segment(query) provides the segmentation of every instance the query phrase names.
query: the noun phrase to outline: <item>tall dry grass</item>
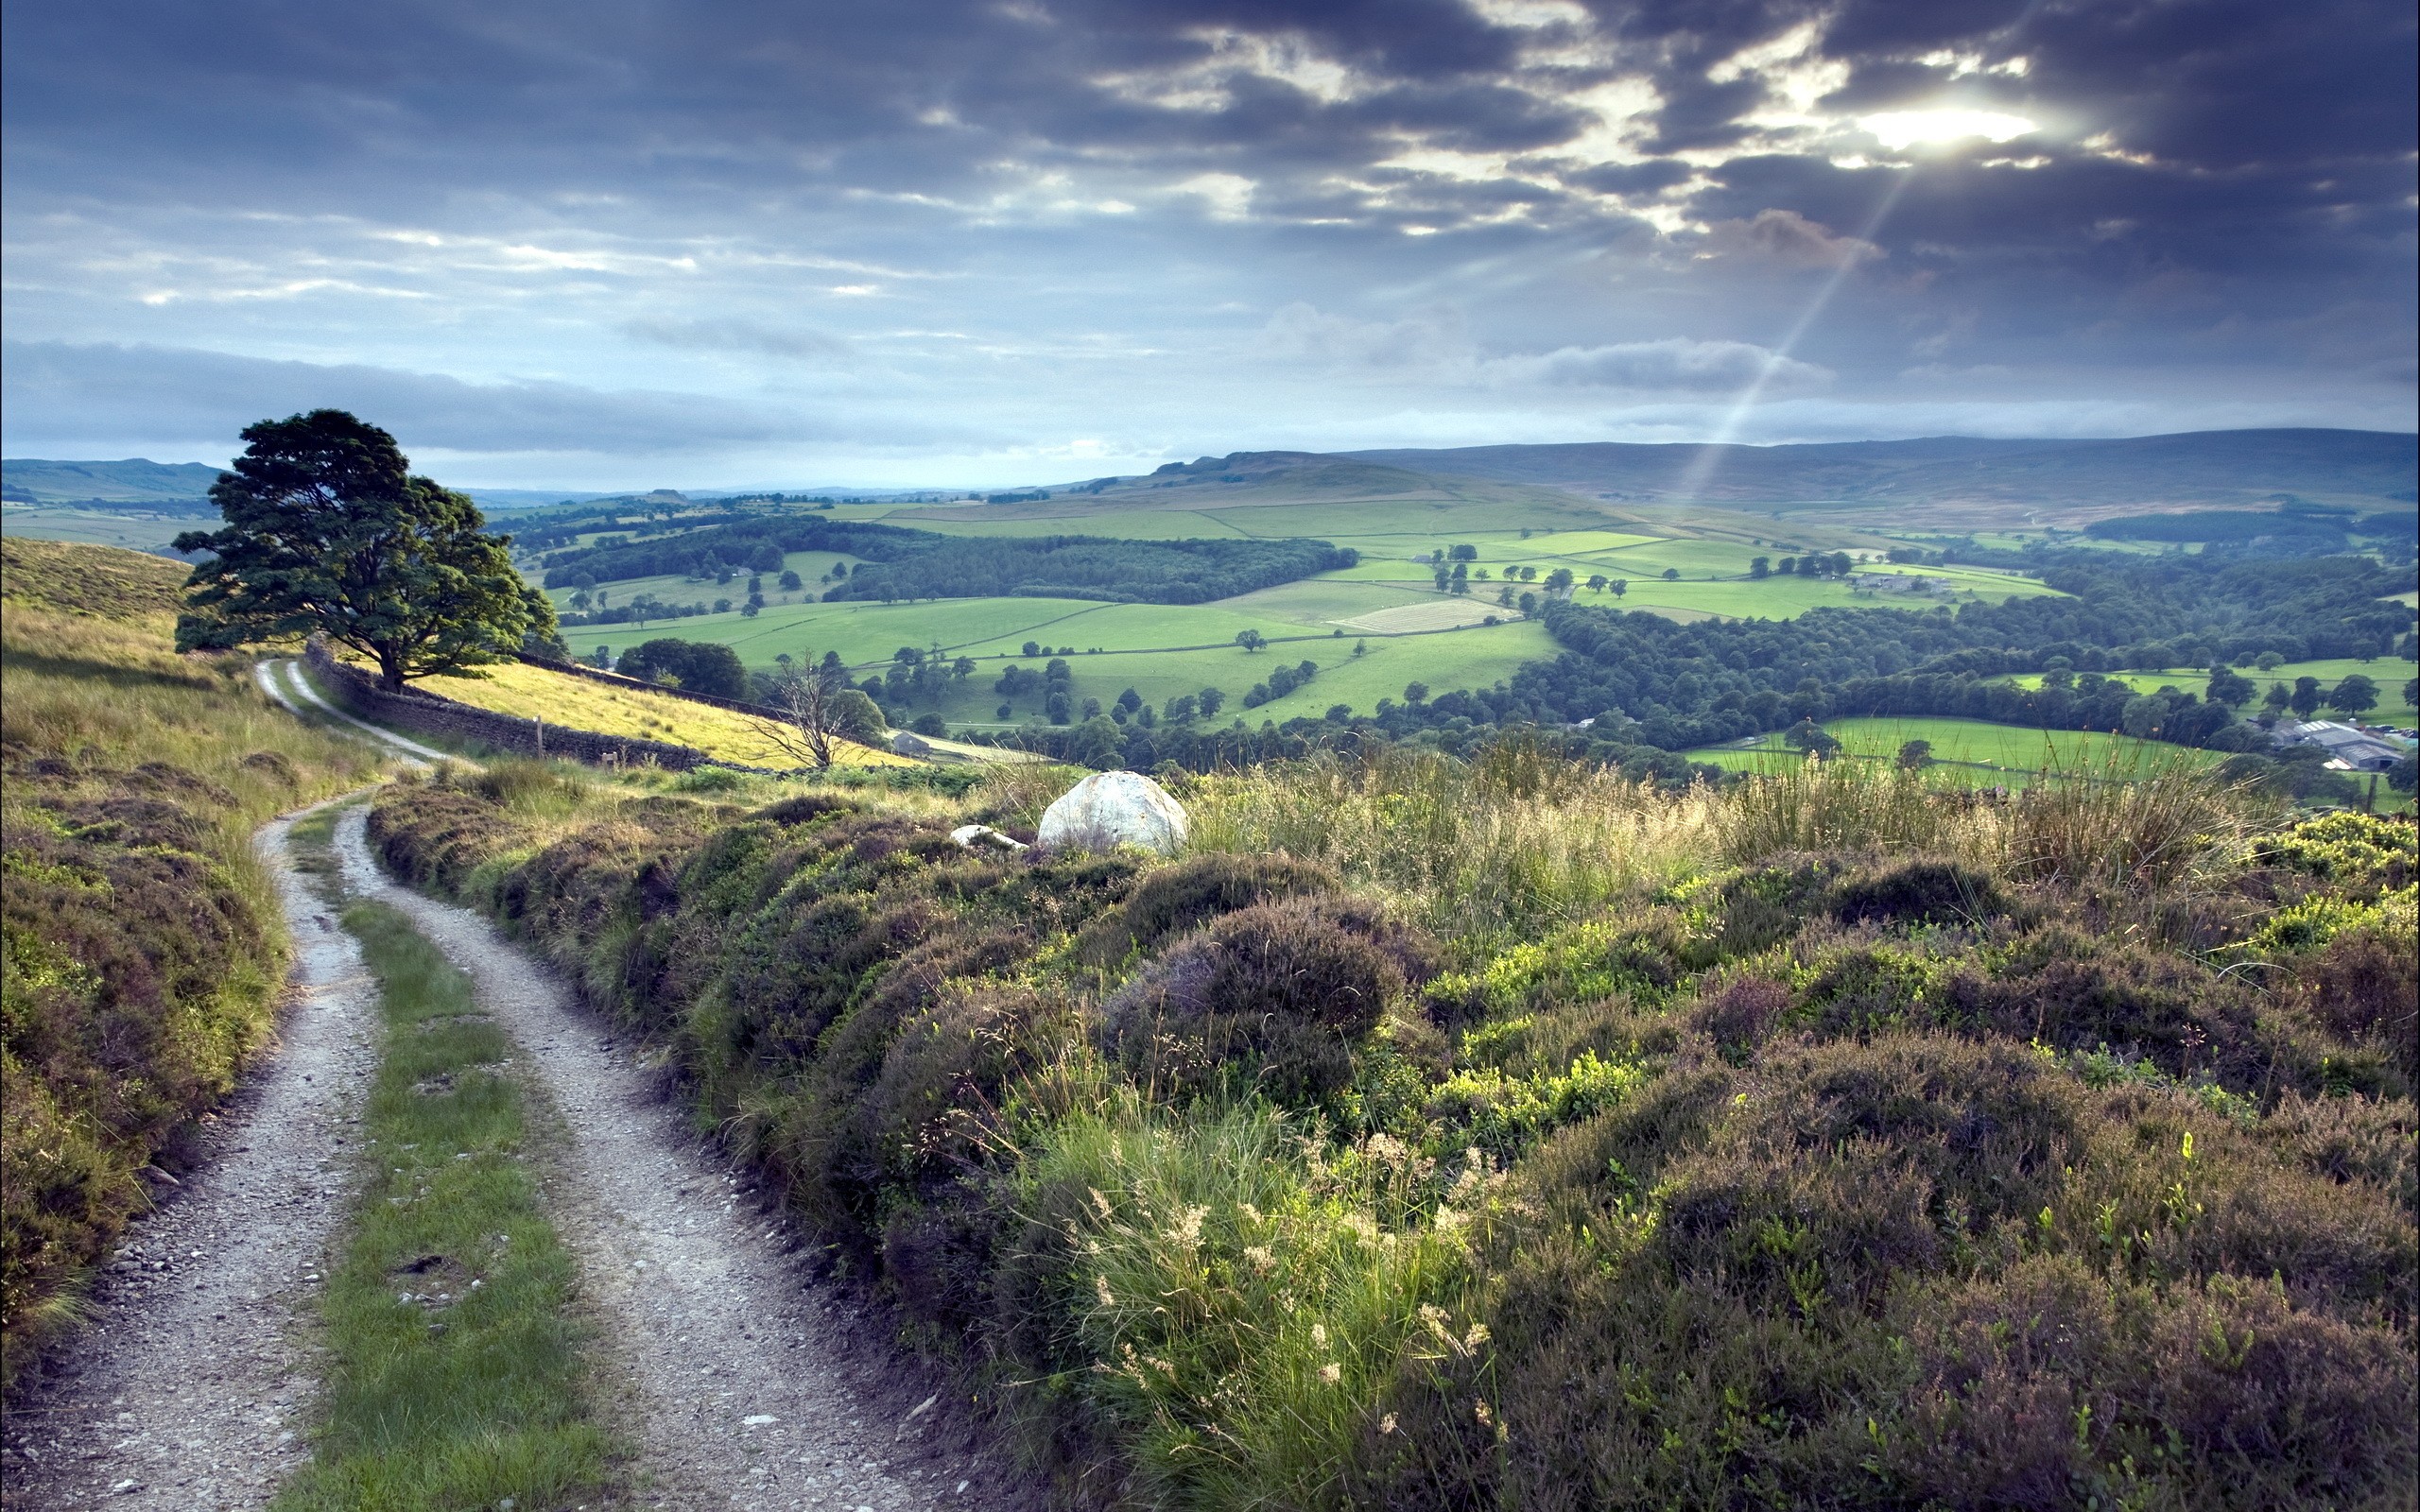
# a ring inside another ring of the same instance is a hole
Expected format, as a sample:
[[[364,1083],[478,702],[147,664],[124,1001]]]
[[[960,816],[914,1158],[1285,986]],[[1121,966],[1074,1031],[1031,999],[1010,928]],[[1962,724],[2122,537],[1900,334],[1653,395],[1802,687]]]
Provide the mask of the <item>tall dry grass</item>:
[[[1720,799],[1703,788],[1674,795],[1519,744],[1488,750],[1470,762],[1414,748],[1387,748],[1357,755],[1325,754],[1201,781],[1189,803],[1193,849],[1284,852],[1327,864],[1354,885],[1382,892],[1413,918],[1443,936],[1480,941],[1537,932],[1651,891],[1692,870],[1714,848]]]
[[[1481,948],[1643,899],[1661,886],[1720,865],[1748,865],[1788,851],[1923,851],[1955,856],[2014,880],[2135,888],[2175,888],[2237,859],[2273,806],[2185,761],[2128,772],[2047,772],[2017,795],[1979,795],[1950,776],[1861,762],[1811,760],[1754,774],[1720,790],[1702,785],[1676,793],[1569,760],[1535,742],[1509,737],[1465,761],[1409,747],[1318,757],[1201,780],[1190,799],[1194,850],[1283,852],[1329,864],[1354,885],[1381,891],[1429,929]]]
[[[1784,851],[1921,850],[1954,853],[1988,863],[1999,854],[2000,828],[1993,808],[1974,800],[1963,789],[1921,772],[1858,762],[1808,760],[1752,775],[1721,793],[1716,823],[1720,859],[1745,865]]]
[[[2286,806],[2249,784],[2230,784],[2181,759],[2119,774],[2081,771],[2028,788],[2005,814],[2000,862],[2003,871],[2019,880],[2159,890],[2186,887],[2247,857],[2256,833],[2282,820]]]

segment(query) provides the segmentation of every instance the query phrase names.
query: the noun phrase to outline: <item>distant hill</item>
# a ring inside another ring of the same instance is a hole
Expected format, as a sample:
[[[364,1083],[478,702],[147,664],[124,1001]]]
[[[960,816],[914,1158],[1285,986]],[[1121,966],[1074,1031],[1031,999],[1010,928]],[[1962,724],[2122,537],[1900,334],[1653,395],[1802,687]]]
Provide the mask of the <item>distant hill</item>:
[[[0,460],[0,498],[22,504],[108,504],[194,513],[207,507],[206,498],[221,469],[199,463],[163,464],[140,458],[112,461],[80,461],[15,458]]]
[[[1998,439],[1949,437],[1908,440],[1717,448],[1711,459],[1700,445],[1604,443],[1377,450],[1341,454],[1352,460],[1429,473],[1538,485],[1628,503],[1712,503],[1734,507],[1832,506],[1877,516],[1910,507],[1954,507],[1961,515],[2037,511],[2046,523],[2071,523],[2119,510],[2201,507],[2247,507],[2301,498],[2370,507],[2412,501],[2420,444],[2411,434],[2320,429],[2208,431],[2112,439]],[[1687,490],[1690,473],[1710,459],[1701,487]]]

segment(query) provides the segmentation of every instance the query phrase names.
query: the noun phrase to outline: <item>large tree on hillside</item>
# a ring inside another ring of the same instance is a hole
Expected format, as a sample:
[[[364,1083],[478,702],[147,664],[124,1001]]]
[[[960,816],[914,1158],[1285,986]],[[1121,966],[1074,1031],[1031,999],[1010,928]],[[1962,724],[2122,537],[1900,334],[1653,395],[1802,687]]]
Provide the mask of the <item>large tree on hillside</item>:
[[[173,542],[179,552],[209,552],[188,579],[188,610],[177,626],[180,649],[221,648],[317,631],[376,661],[383,687],[397,691],[410,679],[465,672],[510,658],[528,634],[552,635],[555,615],[544,596],[525,585],[509,559],[509,538],[487,533],[482,514],[468,497],[412,473],[392,435],[340,410],[323,409],[246,428],[247,450],[210,491],[227,524],[215,532],[185,532]]]

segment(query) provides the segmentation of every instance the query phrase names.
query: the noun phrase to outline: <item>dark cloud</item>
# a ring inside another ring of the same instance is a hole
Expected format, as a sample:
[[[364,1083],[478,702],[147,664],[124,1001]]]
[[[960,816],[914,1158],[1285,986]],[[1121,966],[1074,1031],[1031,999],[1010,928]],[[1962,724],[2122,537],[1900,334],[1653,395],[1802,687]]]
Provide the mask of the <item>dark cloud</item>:
[[[199,436],[265,394],[335,387],[393,402],[479,445],[559,448],[596,424],[649,447],[800,444],[844,426],[792,421],[766,385],[829,381],[887,435],[923,435],[925,413],[1047,414],[1150,388],[1156,363],[1430,368],[1340,353],[1430,350],[1448,326],[1464,372],[1529,373],[1502,391],[1631,385],[1555,374],[1652,370],[1651,351],[1677,389],[1702,391],[1728,351],[1769,352],[1798,321],[1824,269],[1853,267],[1810,339],[1840,393],[1912,369],[2073,387],[2084,360],[2130,393],[2145,368],[2260,373],[2273,393],[2317,373],[2390,386],[2413,335],[2414,14],[2405,0],[1582,0],[1588,20],[1455,0],[411,0],[338,9],[299,0],[10,3],[0,77],[12,271],[7,315],[37,367],[9,431],[155,419]],[[1941,108],[1999,112],[2032,124],[2013,139],[1885,149],[1858,117]],[[575,373],[584,383],[459,384],[445,369]],[[359,362],[299,369],[231,352],[357,352]]]
[[[1716,221],[1709,227],[1703,243],[1703,254],[1792,267],[1840,267],[1884,255],[1881,248],[1854,235],[1839,233],[1790,210],[1766,208],[1751,218]]]

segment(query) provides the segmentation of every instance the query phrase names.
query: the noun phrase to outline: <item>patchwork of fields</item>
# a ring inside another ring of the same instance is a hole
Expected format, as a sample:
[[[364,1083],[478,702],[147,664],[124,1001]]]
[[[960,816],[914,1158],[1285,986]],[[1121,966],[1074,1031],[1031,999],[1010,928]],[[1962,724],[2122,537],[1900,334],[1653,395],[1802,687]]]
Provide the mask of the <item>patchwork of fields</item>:
[[[121,547],[145,552],[160,552],[182,531],[216,527],[216,517],[189,516],[94,510],[63,506],[9,503],[0,509],[0,530],[12,537]]]
[[[842,506],[833,514],[957,535],[1009,537],[1076,534],[1139,540],[1313,536],[1357,550],[1357,566],[1200,606],[1111,604],[1063,598],[977,598],[898,604],[818,602],[813,595],[835,562],[855,563],[828,553],[791,553],[786,564],[806,581],[796,594],[769,590],[763,610],[566,629],[566,638],[582,658],[664,635],[731,645],[752,668],[837,652],[859,676],[884,668],[903,646],[977,662],[977,673],[900,716],[935,711],[957,724],[1019,723],[1039,713],[1038,694],[1000,713],[993,684],[1028,641],[1071,656],[1077,697],[1111,700],[1130,686],[1150,702],[1216,686],[1234,703],[1277,662],[1319,663],[1316,681],[1255,713],[1254,718],[1319,714],[1337,702],[1363,713],[1417,680],[1438,690],[1491,684],[1557,649],[1542,629],[1498,601],[1505,588],[1534,593],[1558,567],[1573,573],[1578,601],[1658,613],[1685,622],[1718,616],[1789,618],[1822,606],[1923,610],[1965,597],[2048,593],[2040,583],[2011,573],[1861,564],[1860,571],[1928,577],[1933,591],[1899,593],[1792,576],[1749,580],[1752,558],[1789,556],[1793,548],[1745,538],[1663,536],[1626,527],[1567,499],[1525,495],[1494,499],[1419,494],[1381,499],[1231,503],[1196,485],[1202,507],[1154,508],[1073,498],[1028,505],[966,507]],[[744,596],[744,578],[723,586],[668,576],[605,584],[608,603],[627,604],[645,593],[675,604]],[[1467,593],[1443,593],[1434,587],[1435,554],[1469,547]],[[1234,645],[1248,630],[1271,644],[1257,660]],[[1584,586],[1596,576],[1627,583],[1625,594]],[[559,589],[549,595],[562,610],[571,595]]]

